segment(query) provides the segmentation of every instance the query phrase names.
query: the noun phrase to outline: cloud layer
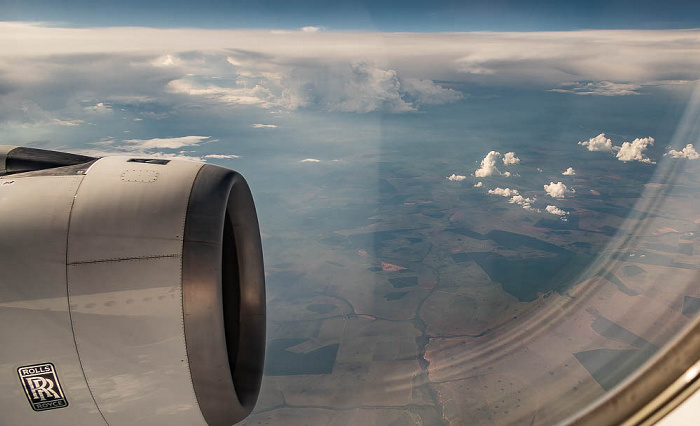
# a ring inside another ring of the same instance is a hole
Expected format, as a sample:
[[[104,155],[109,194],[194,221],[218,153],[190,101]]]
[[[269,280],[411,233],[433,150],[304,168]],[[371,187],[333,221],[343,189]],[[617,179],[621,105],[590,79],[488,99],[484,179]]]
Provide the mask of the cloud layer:
[[[638,91],[643,87],[639,84],[629,83],[616,83],[608,81],[600,81],[596,82],[569,82],[561,84],[561,88],[551,89],[552,92],[570,93],[580,95],[622,96],[631,95],[637,95],[642,94]]]
[[[171,63],[177,63],[176,56],[182,52],[223,50],[246,52],[288,63],[305,58],[325,58],[330,62],[358,57],[377,64],[391,62],[399,73],[410,70],[414,78],[447,81],[459,74],[486,81],[520,78],[521,82],[546,82],[557,85],[561,90],[573,90],[588,87],[593,91],[612,86],[615,91],[635,89],[619,85],[670,80],[694,80],[700,64],[700,32],[692,30],[643,31],[629,30],[499,33],[395,33],[319,31],[320,27],[306,27],[301,31],[169,29],[139,28],[55,28],[30,23],[5,22],[0,24],[0,38],[14,41],[0,47],[0,56],[16,56],[33,57],[45,55],[99,54],[130,54],[137,52],[153,55],[171,55]],[[571,82],[573,74],[577,82]]]
[[[584,31],[529,33],[390,33],[321,31],[317,26],[297,31],[174,29],[136,28],[57,28],[34,23],[0,22],[0,39],[13,40],[0,46],[0,122],[27,125],[83,126],[98,116],[117,112],[116,105],[125,102],[206,105],[288,110],[304,108],[359,113],[379,111],[397,113],[412,112],[425,107],[459,101],[466,96],[457,88],[474,83],[484,86],[529,87],[581,94],[629,94],[639,92],[638,87],[695,80],[700,64],[700,31]],[[144,111],[132,120],[163,117],[168,111]]]

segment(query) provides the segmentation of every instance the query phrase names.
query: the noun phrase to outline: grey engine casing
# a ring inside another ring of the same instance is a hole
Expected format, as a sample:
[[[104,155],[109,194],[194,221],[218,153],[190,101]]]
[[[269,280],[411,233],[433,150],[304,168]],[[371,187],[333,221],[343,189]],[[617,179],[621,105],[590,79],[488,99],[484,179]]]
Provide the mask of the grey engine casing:
[[[262,375],[265,341],[265,292],[260,234],[252,197],[243,176],[222,167],[186,161],[114,157],[94,158],[42,150],[0,146],[0,425],[229,425],[244,419],[256,403]],[[19,367],[52,362],[68,406],[35,412],[17,372]]]

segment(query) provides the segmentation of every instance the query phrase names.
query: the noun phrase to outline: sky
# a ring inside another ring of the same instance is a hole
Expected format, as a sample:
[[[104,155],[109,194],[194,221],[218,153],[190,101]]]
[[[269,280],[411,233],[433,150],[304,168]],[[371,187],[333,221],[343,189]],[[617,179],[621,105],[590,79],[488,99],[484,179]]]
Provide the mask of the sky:
[[[76,150],[95,155],[118,153],[174,156],[233,165],[238,159],[273,155],[309,166],[352,154],[353,147],[378,148],[385,142],[418,138],[463,144],[482,123],[492,123],[495,116],[507,123],[492,124],[502,134],[520,131],[522,140],[538,144],[538,130],[530,124],[539,120],[583,127],[565,129],[572,145],[604,133],[614,140],[615,153],[639,161],[653,161],[643,150],[683,149],[685,144],[670,145],[670,136],[649,126],[672,128],[670,111],[682,110],[694,88],[700,68],[700,38],[694,4],[642,2],[441,2],[421,3],[357,2],[329,5],[319,2],[80,2],[4,1],[0,6],[0,101],[0,143]],[[509,153],[512,147],[487,146],[472,161],[480,162],[488,152]],[[655,136],[656,144],[633,143]],[[446,173],[464,175],[465,169]],[[617,126],[601,125],[617,120]]]
[[[394,2],[390,0],[330,2],[318,0],[291,2],[281,0],[251,1],[229,1],[215,0],[191,1],[149,1],[129,0],[117,2],[102,0],[53,1],[49,0],[4,0],[0,4],[0,16],[7,21],[35,21],[50,22],[70,27],[105,26],[144,26],[165,28],[184,27],[209,28],[264,28],[291,29],[306,26],[320,26],[335,30],[395,31],[525,31],[595,29],[650,29],[697,28],[700,15],[700,6],[697,2],[672,0],[661,2],[650,0],[604,1],[600,0],[567,2],[554,0],[520,0],[462,1],[451,0]]]

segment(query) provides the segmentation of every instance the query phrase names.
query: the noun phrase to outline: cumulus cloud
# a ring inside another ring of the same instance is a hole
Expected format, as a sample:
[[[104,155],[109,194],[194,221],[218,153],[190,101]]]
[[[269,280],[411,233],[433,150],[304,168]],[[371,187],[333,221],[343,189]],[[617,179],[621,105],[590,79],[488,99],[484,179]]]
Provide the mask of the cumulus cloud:
[[[544,189],[548,195],[554,198],[562,198],[568,193],[574,193],[575,191],[573,188],[569,189],[564,183],[560,182],[555,183],[551,181],[549,185],[544,185]]]
[[[503,157],[503,161],[504,165],[508,165],[517,164],[521,161],[520,160],[516,155],[514,152],[507,152]]]
[[[576,174],[574,169],[572,167],[568,167],[563,173],[562,171],[562,175],[571,176],[572,176]]]
[[[509,203],[516,204],[520,205],[523,208],[527,210],[537,210],[532,207],[532,204],[535,200],[535,198],[528,198],[524,197],[521,195],[514,195],[509,201]]]
[[[597,151],[612,152],[614,149],[612,142],[609,138],[605,137],[605,133],[598,134],[599,135],[589,139],[588,141],[579,141],[578,144],[584,146],[590,151]]]
[[[462,93],[453,89],[443,87],[427,79],[419,79],[409,78],[401,81],[401,90],[405,98],[409,99],[417,105],[439,105],[456,102],[464,97]]]
[[[331,93],[329,100],[329,109],[350,112],[370,112],[378,110],[386,110],[392,112],[399,112],[414,111],[415,107],[403,98],[400,91],[401,85],[397,72],[392,69],[383,69],[365,62],[361,62],[351,65],[350,72],[345,75],[348,79],[344,81],[342,93]]]
[[[536,200],[536,198],[531,198],[522,196],[519,191],[514,189],[508,188],[503,188],[497,187],[497,188],[489,190],[488,191],[489,194],[497,195],[505,197],[510,197],[508,202],[512,204],[516,204],[527,210],[532,210],[536,211],[532,205]]]
[[[501,155],[498,151],[490,151],[486,156],[481,162],[480,168],[475,171],[475,177],[486,177],[496,175],[502,175],[496,166],[496,164]]]
[[[303,163],[319,163],[321,160],[313,158],[307,158],[300,161]]]
[[[272,124],[267,124],[257,123],[252,125],[253,128],[276,128],[279,126]]]
[[[123,141],[126,143],[132,145],[137,148],[146,150],[151,149],[175,149],[187,146],[194,146],[206,141],[209,142],[215,142],[208,136],[184,136],[182,137],[164,138],[142,139],[128,139]]]
[[[644,138],[637,138],[632,142],[624,142],[620,148],[616,156],[619,161],[627,162],[630,161],[638,161],[652,164],[656,163],[644,155],[644,151],[646,151],[648,147],[654,144],[654,138],[650,137]]]
[[[221,159],[236,159],[241,157],[239,155],[231,154],[209,154],[204,156],[204,158]]]
[[[498,160],[502,158],[504,165],[518,164],[520,160],[515,154],[514,152],[507,152],[504,157],[500,152],[494,151],[490,151],[480,163],[480,168],[475,171],[474,175],[478,177],[501,176],[508,177],[512,176],[512,173],[508,171],[502,172],[496,167]]]
[[[570,93],[578,95],[622,96],[631,95],[639,95],[642,85],[631,83],[617,83],[609,81],[599,81],[595,82],[570,82],[562,83],[560,88],[552,89],[549,91],[564,93]]]
[[[561,216],[562,220],[566,220],[566,216],[570,213],[554,206],[552,205],[548,205],[545,207],[545,211],[549,213],[554,215]]]
[[[700,159],[700,155],[694,148],[693,144],[687,144],[681,151],[675,150],[671,150],[666,154],[674,158],[696,159]]]
[[[638,161],[652,164],[656,163],[644,155],[648,147],[654,145],[654,138],[650,137],[642,138],[637,138],[631,142],[625,142],[620,146],[615,146],[609,138],[607,138],[603,132],[597,136],[592,138],[587,141],[579,141],[578,144],[584,146],[590,151],[616,152],[616,157],[620,161],[626,162],[631,161]]]
[[[500,196],[509,197],[517,195],[519,195],[519,193],[517,190],[508,188],[503,188],[497,187],[497,188],[489,190],[488,191],[489,194],[500,195]]]
[[[474,187],[482,187],[483,185],[484,184],[480,181],[478,182],[475,184],[474,183]]]
[[[301,31],[307,33],[315,33],[321,30],[321,27],[315,26],[305,26],[301,28]]]
[[[396,113],[417,111],[421,105],[437,105],[455,101],[462,98],[461,93],[451,89],[447,89],[429,80],[401,79],[396,70],[380,67],[370,62],[358,62],[347,64],[309,64],[301,65],[283,64],[268,60],[253,60],[229,56],[226,60],[237,68],[232,71],[236,82],[232,85],[218,79],[203,80],[196,76],[185,76],[168,82],[167,89],[172,93],[187,95],[229,105],[254,106],[267,109],[276,108],[288,110],[307,108],[346,112],[365,113],[380,111]]]
[[[446,178],[451,181],[462,181],[466,179],[466,176],[453,174],[447,177]]]

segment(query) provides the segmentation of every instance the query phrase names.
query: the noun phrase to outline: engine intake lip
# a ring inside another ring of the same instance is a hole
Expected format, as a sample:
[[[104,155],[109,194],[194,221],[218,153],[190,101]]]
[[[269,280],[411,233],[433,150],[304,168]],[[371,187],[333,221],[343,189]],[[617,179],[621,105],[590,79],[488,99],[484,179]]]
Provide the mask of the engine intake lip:
[[[240,174],[218,166],[204,165],[200,170],[193,184],[185,220],[182,265],[183,317],[189,367],[195,394],[203,416],[210,425],[230,425],[244,419],[252,410],[257,400],[263,371],[265,344],[265,296],[263,262],[259,228],[253,200],[248,185]]]

